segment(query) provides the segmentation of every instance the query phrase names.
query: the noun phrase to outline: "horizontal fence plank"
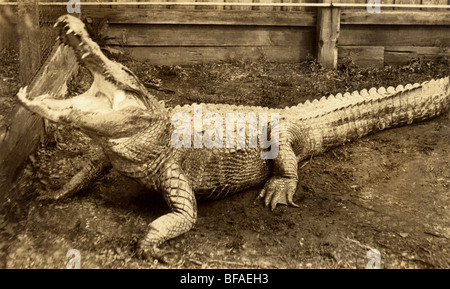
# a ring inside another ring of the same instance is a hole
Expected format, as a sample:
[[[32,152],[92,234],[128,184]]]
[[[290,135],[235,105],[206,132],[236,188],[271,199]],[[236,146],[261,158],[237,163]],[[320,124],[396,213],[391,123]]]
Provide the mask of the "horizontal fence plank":
[[[187,65],[235,60],[257,60],[262,57],[268,61],[279,62],[293,62],[305,60],[308,54],[314,54],[314,45],[306,46],[294,45],[296,46],[271,46],[249,47],[128,47],[122,48],[132,57],[137,60],[147,60],[156,65]]]
[[[341,27],[339,42],[340,46],[369,46],[373,45],[382,46],[406,46],[410,45],[423,46],[434,46],[438,47],[443,46],[450,46],[450,27],[446,26],[394,26],[372,25],[346,25]]]
[[[419,57],[423,59],[432,60],[441,57],[450,57],[450,49],[447,47],[430,47],[408,46],[385,46],[385,62],[388,64],[397,64],[408,63],[412,59]]]
[[[424,11],[384,11],[381,13],[367,13],[367,11],[347,11],[343,10],[341,14],[341,24],[364,25],[369,25],[373,24],[378,25],[450,25],[450,16],[449,12],[444,12],[440,11],[436,12]]]
[[[180,25],[119,25],[110,25],[108,31],[108,36],[117,38],[109,42],[114,45],[137,46],[214,46],[218,47],[227,46],[285,46],[301,45],[304,43],[314,43],[315,39],[315,29],[312,27],[275,27],[253,26],[234,26]]]
[[[338,49],[338,63],[342,62],[345,58],[349,58],[357,65],[361,67],[383,68],[384,64],[384,46],[339,46]]]
[[[228,7],[235,7],[239,8],[248,7],[269,7],[278,11],[283,10],[283,7],[335,7],[348,9],[355,8],[359,9],[360,8],[364,9],[367,7],[366,0],[358,0],[352,2],[362,2],[360,3],[339,3],[335,2],[326,4],[320,3],[308,3],[309,1],[298,3],[294,1],[291,3],[281,0],[262,0],[258,2],[248,2],[244,0],[210,1],[204,1],[198,2],[175,0],[169,1],[162,0],[158,1],[119,1],[115,2],[103,1],[90,1],[86,2],[82,1],[81,6],[112,7],[126,7],[135,6],[142,7],[169,6],[173,7],[190,6],[198,7],[201,6],[220,7],[225,6],[225,9],[231,9]],[[394,5],[391,0],[388,0],[389,3],[385,3],[377,4],[382,8],[407,9],[449,9],[449,5],[444,1],[445,4],[420,4],[421,0],[395,0]],[[67,2],[39,2],[39,6],[67,6]],[[0,6],[16,6],[18,2],[0,2]],[[344,0],[344,2],[351,2],[351,0]],[[406,2],[404,3],[397,3],[399,2]]]
[[[447,1],[449,0],[422,0],[422,5],[443,5],[450,4],[450,2]],[[429,11],[439,11],[439,9],[426,9]]]
[[[82,16],[100,19],[106,17],[110,23],[119,24],[184,24],[207,25],[253,25],[276,26],[316,26],[316,13],[300,12],[260,11],[233,11],[227,10],[223,11],[194,11],[162,10],[131,8],[118,9],[110,8],[106,8],[84,7]]]

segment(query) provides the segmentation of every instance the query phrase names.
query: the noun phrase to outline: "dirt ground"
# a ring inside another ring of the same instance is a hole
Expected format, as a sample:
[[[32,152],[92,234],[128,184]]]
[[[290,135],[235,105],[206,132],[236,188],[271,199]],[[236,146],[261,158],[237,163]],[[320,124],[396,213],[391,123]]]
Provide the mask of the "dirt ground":
[[[294,200],[301,208],[280,206],[273,212],[255,200],[261,186],[218,201],[198,203],[198,222],[193,230],[164,244],[163,248],[172,252],[173,264],[152,263],[135,257],[136,242],[145,234],[148,223],[169,210],[161,197],[113,171],[75,197],[56,203],[40,203],[36,201],[37,194],[59,187],[79,170],[96,148],[82,134],[62,126],[50,124],[47,138],[30,160],[15,188],[9,193],[0,215],[0,268],[65,268],[69,259],[65,254],[72,248],[81,251],[81,268],[365,268],[368,261],[366,254],[371,248],[380,251],[381,268],[450,268],[450,113],[433,120],[382,132],[348,144],[299,164],[299,187]],[[330,94],[367,88],[420,82],[449,74],[449,60],[429,62],[414,61],[404,67],[365,70],[356,68],[348,61],[337,71],[323,70],[314,60],[293,64],[271,64],[262,60],[256,63],[233,61],[225,63],[184,67],[166,67],[120,59],[147,84],[159,86],[167,91],[149,90],[171,106],[182,103],[209,102],[283,107]],[[89,85],[89,78],[82,70],[69,86],[71,93],[79,93]]]

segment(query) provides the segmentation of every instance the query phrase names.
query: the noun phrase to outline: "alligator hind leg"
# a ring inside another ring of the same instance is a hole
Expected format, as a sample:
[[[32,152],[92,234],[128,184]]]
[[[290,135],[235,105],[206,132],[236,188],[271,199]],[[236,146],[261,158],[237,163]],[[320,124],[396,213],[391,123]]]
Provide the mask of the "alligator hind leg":
[[[68,198],[73,196],[80,191],[91,184],[96,180],[106,174],[112,167],[109,161],[103,153],[100,153],[92,159],[74,176],[60,189],[55,191],[46,191],[41,193],[37,200],[43,202],[56,201]]]
[[[274,159],[273,176],[266,182],[257,199],[264,198],[264,202],[266,206],[270,205],[270,209],[274,210],[278,204],[283,204],[298,207],[298,205],[294,203],[293,198],[296,191],[298,182],[297,167],[297,159],[290,143],[288,142],[280,146],[278,156]]]
[[[138,243],[138,256],[145,259],[150,259],[154,258],[163,262],[170,263],[165,256],[165,252],[161,251],[158,246],[167,240],[174,238],[189,231],[194,226],[197,216],[197,209],[195,196],[187,178],[177,164],[172,163],[172,165],[165,166],[164,170],[158,179],[157,186],[162,193],[165,200],[168,205],[171,212],[160,217],[150,223],[147,235]]]

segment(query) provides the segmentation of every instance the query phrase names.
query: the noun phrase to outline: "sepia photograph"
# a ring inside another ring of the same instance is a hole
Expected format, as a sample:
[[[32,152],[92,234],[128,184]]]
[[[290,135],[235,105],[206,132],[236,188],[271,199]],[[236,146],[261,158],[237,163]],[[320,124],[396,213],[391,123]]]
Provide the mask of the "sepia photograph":
[[[282,273],[295,280],[295,269],[450,269],[450,0],[28,0],[0,0],[0,269],[150,269],[152,278],[162,277],[157,269],[164,269],[172,285],[232,286],[243,285],[274,285]]]

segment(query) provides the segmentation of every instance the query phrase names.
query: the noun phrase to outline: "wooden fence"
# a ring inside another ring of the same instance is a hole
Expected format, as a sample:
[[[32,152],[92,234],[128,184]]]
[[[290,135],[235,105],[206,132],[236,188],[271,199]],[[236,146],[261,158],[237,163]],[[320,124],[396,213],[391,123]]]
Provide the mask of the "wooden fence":
[[[368,13],[364,7],[358,9],[342,8],[280,7],[277,8],[306,8],[314,10],[283,11],[251,10],[180,10],[176,9],[155,10],[151,7],[134,8],[126,7],[120,9],[116,7],[110,8],[84,7],[83,16],[99,19],[107,17],[110,23],[108,34],[116,38],[111,44],[122,47],[138,59],[146,59],[156,64],[192,64],[239,58],[256,59],[262,56],[269,61],[291,62],[304,60],[307,55],[317,56],[319,60],[329,66],[335,66],[338,58],[350,57],[361,66],[381,67],[385,64],[404,64],[414,57],[433,58],[441,56],[450,56],[450,13],[447,9],[433,10],[397,10],[383,8],[382,13]],[[246,5],[238,8],[252,8]]]
[[[369,13],[366,9],[364,0],[347,0],[333,1],[333,7],[325,6],[330,0],[210,0],[220,4],[213,5],[203,0],[197,0],[196,5],[182,5],[181,0],[157,0],[150,3],[131,3],[121,0],[113,2],[101,3],[81,3],[82,17],[89,17],[97,21],[105,17],[109,20],[108,35],[116,38],[109,45],[119,46],[137,59],[145,59],[157,64],[193,64],[234,59],[256,59],[263,57],[269,61],[282,62],[292,62],[304,60],[309,55],[318,57],[319,61],[331,67],[344,58],[349,57],[359,65],[364,66],[380,67],[386,64],[403,64],[416,57],[433,58],[450,55],[450,17],[449,0],[382,0],[381,13]],[[2,28],[0,35],[3,45],[16,41],[13,33]],[[393,4],[409,4],[407,8],[387,6]],[[50,5],[41,5],[40,9],[44,11],[51,9]],[[429,9],[430,5],[441,5]]]

